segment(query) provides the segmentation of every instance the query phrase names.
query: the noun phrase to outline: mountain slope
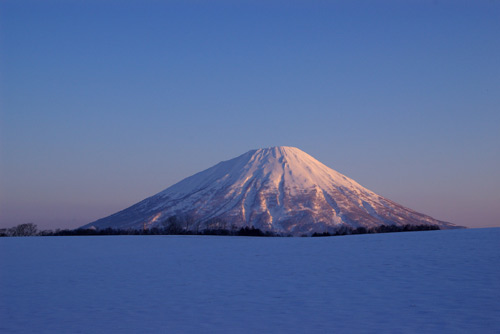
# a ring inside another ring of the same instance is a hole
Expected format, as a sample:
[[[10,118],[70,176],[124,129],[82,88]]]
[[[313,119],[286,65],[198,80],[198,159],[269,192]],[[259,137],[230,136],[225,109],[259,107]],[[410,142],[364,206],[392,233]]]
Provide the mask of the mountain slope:
[[[186,228],[199,230],[209,227],[233,227],[252,226],[262,230],[294,235],[309,234],[314,232],[335,231],[339,226],[346,225],[352,227],[374,227],[382,225],[437,225],[441,228],[456,228],[456,225],[436,220],[426,215],[418,213],[382,197],[363,187],[353,180],[331,169],[301,150],[291,147],[274,147],[265,149],[252,150],[236,158],[222,162],[206,170],[185,179],[161,192],[111,216],[103,218],[83,227],[134,229],[159,226],[171,216],[182,217]]]

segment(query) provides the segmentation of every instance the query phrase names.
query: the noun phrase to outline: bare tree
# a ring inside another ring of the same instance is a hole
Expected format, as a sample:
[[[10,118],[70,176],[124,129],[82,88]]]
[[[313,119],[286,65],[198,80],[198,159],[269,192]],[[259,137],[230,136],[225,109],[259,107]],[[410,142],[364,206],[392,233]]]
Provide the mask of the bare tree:
[[[181,223],[180,219],[176,216],[171,216],[165,220],[162,224],[164,231],[165,231],[169,234],[177,234],[182,230]]]
[[[192,229],[192,226],[195,222],[194,218],[191,216],[187,215],[184,217],[185,229],[187,231],[191,230],[190,229],[190,226]]]
[[[27,223],[25,224],[21,224],[16,226],[9,229],[9,235],[12,236],[32,236],[36,235],[37,231],[37,225],[32,223]]]

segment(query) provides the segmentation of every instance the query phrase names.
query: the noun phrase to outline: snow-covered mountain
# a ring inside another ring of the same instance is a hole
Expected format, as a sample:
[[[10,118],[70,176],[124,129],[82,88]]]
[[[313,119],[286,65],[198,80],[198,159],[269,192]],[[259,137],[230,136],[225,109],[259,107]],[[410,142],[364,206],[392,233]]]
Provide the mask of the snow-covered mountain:
[[[443,229],[459,227],[453,224],[437,220],[426,215],[413,211],[372,192],[351,179],[326,166],[298,148],[281,146],[250,151],[236,158],[223,162],[183,180],[159,193],[115,214],[98,220],[82,227],[133,229],[160,227],[171,217],[176,216],[186,223],[185,228],[196,230],[202,230],[209,227],[224,228],[255,227],[265,231],[295,235],[310,234],[316,232],[332,232],[344,225],[351,227],[376,227],[382,225],[436,225]]]

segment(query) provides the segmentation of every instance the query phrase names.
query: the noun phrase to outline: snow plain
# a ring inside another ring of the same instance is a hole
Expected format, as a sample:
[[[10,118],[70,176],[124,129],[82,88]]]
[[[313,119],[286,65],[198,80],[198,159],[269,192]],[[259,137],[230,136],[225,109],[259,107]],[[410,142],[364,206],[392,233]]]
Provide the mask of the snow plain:
[[[176,236],[40,237],[0,238],[0,333],[305,333],[500,333],[500,228],[493,228],[315,238],[275,238]]]

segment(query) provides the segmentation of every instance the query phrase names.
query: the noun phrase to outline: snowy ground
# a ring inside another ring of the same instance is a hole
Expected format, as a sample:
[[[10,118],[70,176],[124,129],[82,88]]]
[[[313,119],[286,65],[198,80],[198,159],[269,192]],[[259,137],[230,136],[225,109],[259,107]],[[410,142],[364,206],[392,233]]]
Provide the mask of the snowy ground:
[[[42,237],[0,239],[0,333],[7,333],[322,333],[500,333],[500,228],[482,229],[403,233],[321,238],[269,238],[178,236]]]

